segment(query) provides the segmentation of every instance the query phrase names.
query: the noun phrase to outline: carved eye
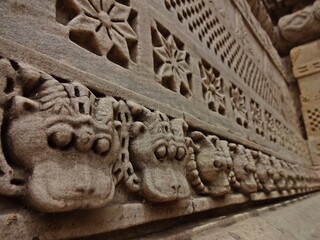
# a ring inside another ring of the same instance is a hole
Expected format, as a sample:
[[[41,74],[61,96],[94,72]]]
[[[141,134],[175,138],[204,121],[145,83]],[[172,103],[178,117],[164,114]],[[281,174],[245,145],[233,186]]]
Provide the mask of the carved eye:
[[[160,159],[166,156],[167,152],[167,150],[166,146],[162,145],[160,146],[156,149],[155,154],[158,159]]]
[[[73,130],[71,126],[64,124],[58,124],[50,129],[50,132],[48,138],[48,142],[49,146],[57,148],[63,148],[69,145],[73,138]]]
[[[177,160],[181,160],[185,157],[186,153],[186,152],[185,148],[180,146],[181,147],[178,147],[176,154],[176,158]]]
[[[106,138],[102,138],[97,140],[96,141],[94,145],[94,151],[98,154],[102,155],[106,154],[109,150],[111,146],[111,143],[109,139]]]
[[[222,166],[222,164],[220,160],[215,160],[214,162],[214,166],[217,168],[221,168]]]

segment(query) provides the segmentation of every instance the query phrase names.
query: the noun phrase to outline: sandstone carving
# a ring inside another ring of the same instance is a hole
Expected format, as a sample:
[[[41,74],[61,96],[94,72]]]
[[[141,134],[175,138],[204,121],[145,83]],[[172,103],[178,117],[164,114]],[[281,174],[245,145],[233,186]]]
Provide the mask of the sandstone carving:
[[[57,21],[65,25],[69,28],[69,39],[82,47],[100,56],[105,56],[111,61],[123,67],[127,68],[130,61],[135,61],[135,50],[137,43],[137,35],[134,28],[134,22],[137,14],[127,5],[122,1],[98,0],[93,1],[89,0],[80,1],[72,0],[57,0]]]
[[[18,74],[15,80],[19,82],[21,91],[19,94],[11,93],[5,104],[3,124],[8,127],[2,133],[5,139],[2,143],[6,150],[5,155],[8,164],[24,174],[24,179],[19,181],[18,186],[24,189],[18,192],[28,203],[39,211],[50,212],[68,211],[80,208],[93,208],[105,206],[114,196],[116,180],[112,173],[113,166],[118,157],[120,147],[118,134],[116,128],[120,127],[120,123],[114,120],[114,114],[117,110],[117,102],[111,97],[97,98],[89,89],[78,83],[61,83],[47,74],[38,71],[28,66],[16,64]],[[6,165],[5,158],[1,158],[2,164]]]
[[[278,191],[280,192],[284,190],[286,190],[286,177],[285,170],[284,170],[282,165],[280,161],[282,161],[273,156],[272,157],[271,155],[270,160],[273,170],[273,180],[275,184]]]
[[[257,191],[258,186],[256,180],[255,181],[256,175],[256,169],[254,160],[250,150],[245,148],[243,145],[231,143],[229,145],[233,162],[232,172],[230,174],[230,183],[232,188],[236,191],[238,191],[244,194],[249,194]]]
[[[188,168],[188,176],[192,184],[195,188],[198,193],[203,194],[208,194],[214,197],[218,197],[223,196],[227,194],[231,191],[230,186],[228,179],[232,166],[232,162],[227,141],[219,140],[218,137],[210,135],[206,137],[202,132],[194,131],[196,132],[191,132],[189,136],[191,137],[194,143],[195,147],[195,161],[190,161]]]
[[[220,75],[219,71],[207,64],[203,61],[202,63],[199,63],[201,77],[202,79],[202,88],[203,98],[205,101],[208,107],[211,111],[217,112],[222,115],[225,115],[226,111],[226,106],[224,88],[224,83],[222,78]]]
[[[288,191],[293,189],[295,176],[294,177],[294,173],[290,164],[284,161],[281,162],[283,169],[284,169],[286,173],[285,172],[286,178],[286,190],[288,190]]]
[[[152,37],[154,49],[153,53],[154,57],[154,69],[159,79],[159,82],[165,87],[186,97],[190,97],[192,94],[192,77],[190,65],[190,57],[188,53],[184,50],[184,45],[176,38],[160,25],[155,23],[152,29]]]
[[[248,117],[246,105],[246,99],[244,94],[240,88],[234,85],[232,85],[230,89],[230,97],[233,110],[235,115],[236,121],[239,125],[243,126],[246,128],[248,128]]]
[[[293,47],[316,39],[320,37],[320,1],[316,0],[313,4],[302,9],[298,11],[288,15],[286,15],[279,19],[278,27],[279,31],[279,50],[286,53]]]
[[[166,115],[158,111],[152,111],[140,105],[129,101],[127,103],[132,114],[134,121],[130,129],[130,144],[129,148],[130,158],[130,162],[132,163],[134,172],[130,173],[134,176],[135,182],[125,181],[131,190],[137,191],[145,198],[150,201],[161,202],[178,200],[188,197],[190,193],[190,189],[186,177],[186,167],[193,154],[193,150],[191,146],[191,139],[186,136],[186,131],[188,126],[183,119],[174,119],[170,120]]]
[[[262,136],[264,136],[264,122],[262,118],[262,111],[261,107],[257,103],[252,100],[251,103],[251,110],[252,120],[255,130],[256,133]]]
[[[259,190],[261,190],[267,193],[269,193],[275,190],[275,185],[273,179],[274,172],[268,155],[264,154],[263,153],[259,151],[259,152],[252,151],[252,154],[255,159],[256,163],[256,172],[259,183]]]
[[[305,138],[297,102],[299,94],[290,71],[288,59],[282,59],[274,47],[285,52],[289,47],[319,36],[319,0],[158,0],[71,0],[29,1],[0,1],[0,239],[55,239],[112,238],[120,233],[119,238],[129,238],[135,229],[139,229],[137,238],[149,233],[156,238],[162,238],[162,233],[154,235],[152,231],[164,229],[167,224],[185,216],[192,221],[213,212],[215,216],[232,214],[235,208],[245,209],[249,206],[283,201],[306,196],[320,189],[320,168],[318,159],[320,155],[320,116],[318,78],[320,45],[319,41],[298,48],[291,53],[295,77],[302,78],[299,84],[305,124],[309,139]],[[290,11],[290,15],[266,12],[265,3],[274,3]],[[301,11],[297,11],[298,2],[302,2]],[[279,26],[274,25],[282,15]],[[313,5],[302,10],[311,1]],[[315,152],[312,162],[310,152]]]

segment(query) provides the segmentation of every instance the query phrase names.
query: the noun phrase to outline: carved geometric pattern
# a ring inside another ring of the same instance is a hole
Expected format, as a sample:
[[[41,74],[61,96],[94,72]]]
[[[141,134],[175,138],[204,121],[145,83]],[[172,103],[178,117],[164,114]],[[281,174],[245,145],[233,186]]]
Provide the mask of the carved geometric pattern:
[[[248,117],[246,105],[246,98],[244,94],[240,88],[233,84],[232,85],[230,88],[230,95],[231,103],[235,116],[237,123],[242,126],[246,128],[248,128]]]
[[[129,1],[99,0],[57,0],[57,5],[56,20],[62,24],[66,25],[69,29],[69,36],[70,40],[93,53],[101,56],[105,56],[111,61],[123,67],[128,68],[129,62],[132,61],[136,61],[137,35],[135,29],[137,14],[129,5]]]
[[[184,44],[173,35],[166,29],[159,24],[160,23],[155,23],[152,29],[153,56],[154,64],[154,70],[161,84],[172,91],[180,93],[183,96],[189,98],[192,94],[192,76],[190,68],[190,57],[188,53],[184,50]]]
[[[266,128],[268,136],[269,136],[269,140],[273,142],[276,142],[277,140],[276,133],[277,135],[276,131],[275,120],[272,115],[272,114],[267,111],[265,111]]]
[[[251,104],[250,102],[251,108],[251,112],[253,124],[255,128],[256,133],[262,136],[264,136],[264,122],[262,118],[262,110],[259,104],[252,100],[251,99]]]
[[[284,132],[284,128],[282,124],[279,120],[276,120],[275,124],[277,136],[278,141],[277,142],[281,145],[279,146],[284,146],[286,139],[285,133]]]
[[[220,55],[221,61],[228,62],[229,66],[233,61],[232,57],[233,53],[238,52],[236,49],[237,48],[235,39],[231,39],[231,34],[227,31],[226,27],[220,24],[220,20],[213,14],[212,10],[208,7],[206,2],[202,0],[200,1],[193,0],[189,1],[171,0],[165,0],[165,4],[166,8],[170,11],[175,11],[178,19],[181,23],[186,22],[190,31],[196,33],[200,41],[204,42],[209,49],[213,49],[215,53]]]
[[[208,108],[212,111],[217,112],[222,115],[225,115],[226,111],[225,100],[224,86],[224,82],[221,76],[219,71],[205,62],[206,61],[201,61],[203,62],[199,63],[200,72],[202,80],[202,88],[203,98],[207,104]]]
[[[198,38],[202,42],[217,55],[218,55],[223,63],[225,63],[237,73],[246,84],[256,92],[271,106],[282,114],[283,112],[279,110],[288,108],[274,99],[274,94],[270,95],[271,92],[275,92],[277,86],[273,84],[268,84],[267,77],[254,60],[252,56],[249,56],[249,53],[236,38],[229,31],[225,23],[218,18],[209,2],[192,0],[188,1],[172,0],[164,0],[164,3],[167,10],[175,14],[177,18],[181,23],[186,25],[191,32],[197,34]],[[279,95],[282,95],[281,91],[279,91]]]
[[[318,108],[315,108],[307,110],[307,116],[310,130],[313,132],[320,131],[320,109]]]

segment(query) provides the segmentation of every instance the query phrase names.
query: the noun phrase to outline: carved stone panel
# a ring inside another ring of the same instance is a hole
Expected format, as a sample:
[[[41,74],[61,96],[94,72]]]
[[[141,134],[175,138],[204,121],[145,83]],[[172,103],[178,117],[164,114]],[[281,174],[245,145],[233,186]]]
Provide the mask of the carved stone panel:
[[[82,1],[70,0],[57,0],[56,20],[60,23],[67,26],[69,30],[69,39],[73,42],[91,52],[100,56],[106,57],[111,61],[123,67],[127,68],[131,61],[135,62],[136,60],[137,43],[138,37],[136,31],[137,14],[130,6],[129,1],[114,1],[104,0],[96,1],[86,0]]]
[[[294,74],[298,79],[301,94],[300,96],[302,111],[304,122],[309,139],[309,144],[314,163],[319,164],[320,158],[317,152],[317,144],[318,140],[315,140],[320,137],[320,89],[319,85],[320,67],[319,62],[320,64],[319,52],[320,54],[320,42],[316,41],[293,49],[291,52],[291,60],[293,64],[293,70]]]
[[[149,227],[150,223],[190,215],[206,211],[217,213],[216,208],[229,209],[233,205],[248,206],[257,201],[296,196],[318,190],[320,186],[319,170],[311,165],[307,143],[296,123],[298,112],[294,106],[278,58],[264,31],[257,24],[245,1],[214,1],[148,0],[73,0],[23,1],[17,0],[0,2],[0,85],[0,239],[71,239],[104,234],[117,234],[121,231],[142,225]]]

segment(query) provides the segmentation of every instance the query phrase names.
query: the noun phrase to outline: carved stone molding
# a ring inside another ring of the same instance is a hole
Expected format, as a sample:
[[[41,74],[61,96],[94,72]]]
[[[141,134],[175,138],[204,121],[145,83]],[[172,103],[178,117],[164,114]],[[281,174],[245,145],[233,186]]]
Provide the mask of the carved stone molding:
[[[197,195],[210,195],[213,199],[240,193],[249,196],[253,193],[264,192],[302,191],[312,186],[318,186],[319,178],[318,173],[297,164],[293,164],[261,152],[198,130],[191,126],[182,118],[173,118],[157,110],[152,110],[132,101],[114,98],[92,90],[79,83],[52,76],[25,64],[2,58],[0,59],[1,73],[2,148],[0,166],[0,195],[22,198],[24,203],[39,211],[46,212],[62,212],[75,210],[81,208],[100,208],[112,203],[119,182],[123,182],[129,194],[139,194],[141,198],[151,202],[178,202],[184,199],[189,199]]]

